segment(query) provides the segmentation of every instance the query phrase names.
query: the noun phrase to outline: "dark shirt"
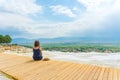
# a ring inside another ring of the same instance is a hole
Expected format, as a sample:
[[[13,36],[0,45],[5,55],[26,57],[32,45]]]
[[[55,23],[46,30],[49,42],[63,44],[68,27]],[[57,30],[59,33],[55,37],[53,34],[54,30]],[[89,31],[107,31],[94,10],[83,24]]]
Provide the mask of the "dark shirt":
[[[42,54],[39,48],[38,49],[34,49],[33,47],[33,59],[36,60],[41,60],[43,58],[42,55]]]

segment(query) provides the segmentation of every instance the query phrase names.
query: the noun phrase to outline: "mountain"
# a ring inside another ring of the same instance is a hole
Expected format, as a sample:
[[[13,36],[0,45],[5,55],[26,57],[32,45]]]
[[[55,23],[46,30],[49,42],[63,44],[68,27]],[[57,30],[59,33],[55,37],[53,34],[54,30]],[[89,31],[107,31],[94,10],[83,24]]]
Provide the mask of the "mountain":
[[[23,38],[14,38],[12,41],[12,43],[16,44],[27,43],[31,43],[35,40]]]
[[[42,43],[120,43],[120,38],[105,38],[101,37],[103,38],[97,37],[61,37],[57,38],[43,38],[37,39]],[[35,39],[31,39],[21,38],[17,38],[13,39],[12,43],[22,44],[26,43],[24,44],[34,43]]]

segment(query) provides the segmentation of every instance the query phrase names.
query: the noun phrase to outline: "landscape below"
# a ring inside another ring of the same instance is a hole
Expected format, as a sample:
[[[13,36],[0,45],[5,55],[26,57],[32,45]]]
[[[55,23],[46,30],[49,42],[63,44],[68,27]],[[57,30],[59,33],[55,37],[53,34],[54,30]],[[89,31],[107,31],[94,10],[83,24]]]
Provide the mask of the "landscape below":
[[[41,45],[44,50],[54,51],[69,52],[95,52],[110,53],[115,53],[120,52],[120,45],[116,44],[112,44],[106,43],[107,44],[103,43],[105,44],[101,43],[99,44],[97,43],[42,43]],[[33,44],[20,44],[20,45],[31,48],[33,47]]]
[[[102,38],[86,37],[88,38],[84,37],[62,37],[60,38],[45,38],[37,39],[40,41],[41,45],[44,50],[55,51],[70,52],[100,52],[113,53],[120,52],[120,41],[119,41],[120,39],[112,38]],[[32,48],[35,40],[33,39],[15,38],[17,39],[13,39],[12,42],[14,44],[16,44],[31,48]]]

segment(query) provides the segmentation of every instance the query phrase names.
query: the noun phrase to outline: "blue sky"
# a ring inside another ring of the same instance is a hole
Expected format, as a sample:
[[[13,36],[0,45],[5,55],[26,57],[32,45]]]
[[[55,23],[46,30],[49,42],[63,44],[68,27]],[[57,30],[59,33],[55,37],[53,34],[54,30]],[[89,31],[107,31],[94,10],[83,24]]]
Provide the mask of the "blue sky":
[[[107,37],[105,38],[110,37],[120,37],[120,0],[0,0],[0,34],[6,35],[4,34],[9,34],[14,38],[28,38],[32,39],[45,38],[67,37]]]

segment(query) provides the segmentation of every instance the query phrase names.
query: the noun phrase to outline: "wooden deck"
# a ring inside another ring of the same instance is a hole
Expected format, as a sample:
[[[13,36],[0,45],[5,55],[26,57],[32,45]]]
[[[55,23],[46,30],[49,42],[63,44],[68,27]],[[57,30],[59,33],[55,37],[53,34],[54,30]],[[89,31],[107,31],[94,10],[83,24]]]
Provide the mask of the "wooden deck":
[[[105,67],[96,66],[85,64],[80,64],[68,62],[56,61],[51,61],[53,60],[47,61],[33,61],[32,58],[28,57],[19,56],[13,55],[4,54],[0,54],[0,70],[3,72],[8,74],[12,76],[16,79],[21,80],[120,80],[120,69],[109,68]]]

